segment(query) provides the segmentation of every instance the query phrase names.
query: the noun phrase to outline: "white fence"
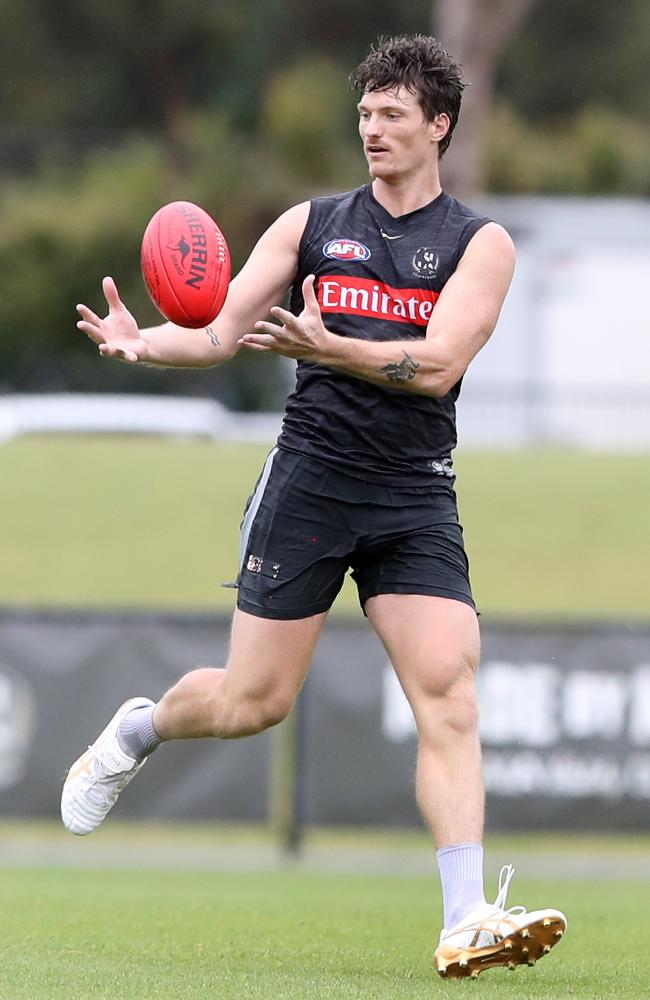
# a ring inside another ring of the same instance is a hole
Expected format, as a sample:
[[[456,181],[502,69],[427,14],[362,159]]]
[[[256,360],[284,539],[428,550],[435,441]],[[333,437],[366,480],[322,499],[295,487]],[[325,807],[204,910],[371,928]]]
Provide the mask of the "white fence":
[[[19,395],[0,396],[0,441],[26,434],[61,433],[79,434],[88,433],[162,435],[184,438],[204,437],[221,440],[266,442],[274,440],[280,430],[282,415],[274,413],[239,414],[230,412],[219,402],[207,399],[111,394],[102,395],[84,394]]]

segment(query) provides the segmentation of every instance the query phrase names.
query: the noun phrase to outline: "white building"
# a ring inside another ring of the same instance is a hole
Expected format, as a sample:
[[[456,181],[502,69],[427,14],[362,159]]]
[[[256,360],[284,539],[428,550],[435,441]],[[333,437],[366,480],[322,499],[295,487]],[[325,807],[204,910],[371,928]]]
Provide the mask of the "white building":
[[[571,445],[600,449],[650,448],[650,202],[622,199],[535,198],[503,197],[485,201],[483,211],[509,228],[518,248],[518,263],[514,281],[493,339],[474,361],[465,381],[459,407],[459,427],[464,444],[498,446],[533,444]]]

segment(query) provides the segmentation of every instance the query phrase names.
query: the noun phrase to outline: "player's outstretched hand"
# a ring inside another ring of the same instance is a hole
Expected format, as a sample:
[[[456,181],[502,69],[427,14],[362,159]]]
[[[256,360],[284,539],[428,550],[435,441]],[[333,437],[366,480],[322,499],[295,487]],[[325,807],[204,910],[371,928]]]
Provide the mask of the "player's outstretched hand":
[[[332,337],[323,324],[321,313],[314,287],[315,277],[312,273],[306,277],[302,286],[304,307],[300,315],[296,316],[281,307],[271,307],[270,314],[279,322],[260,321],[255,323],[255,333],[246,335],[240,339],[239,344],[261,352],[275,352],[294,359],[321,360],[325,357],[328,343]]]
[[[108,306],[108,315],[102,319],[87,306],[80,304],[76,307],[81,317],[76,326],[83,332],[97,345],[101,356],[115,358],[133,363],[147,359],[149,345],[141,337],[137,322],[121,300],[114,280],[110,277],[104,277],[102,287]]]

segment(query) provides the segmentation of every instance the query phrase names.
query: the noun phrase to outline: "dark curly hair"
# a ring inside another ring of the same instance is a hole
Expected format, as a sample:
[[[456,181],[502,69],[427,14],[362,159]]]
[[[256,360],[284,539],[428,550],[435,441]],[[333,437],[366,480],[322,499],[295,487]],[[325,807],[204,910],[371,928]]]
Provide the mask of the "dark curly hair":
[[[444,113],[450,118],[450,128],[439,144],[439,156],[443,155],[450,143],[452,134],[458,119],[464,85],[461,74],[461,68],[443,48],[439,41],[433,37],[419,34],[411,36],[402,35],[389,38],[381,37],[365,59],[349,76],[352,87],[360,93],[385,90],[404,86],[417,96],[426,120],[433,121],[438,114]]]

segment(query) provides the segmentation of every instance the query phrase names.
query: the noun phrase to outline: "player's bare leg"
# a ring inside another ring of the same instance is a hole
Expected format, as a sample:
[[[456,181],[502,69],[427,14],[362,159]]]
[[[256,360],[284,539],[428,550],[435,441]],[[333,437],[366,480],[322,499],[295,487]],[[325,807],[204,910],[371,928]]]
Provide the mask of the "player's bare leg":
[[[379,595],[367,601],[366,612],[386,648],[413,711],[418,730],[419,743],[416,782],[417,802],[434,835],[442,881],[445,924],[435,956],[437,972],[452,978],[476,975],[488,967],[532,964],[549,951],[566,930],[566,917],[555,909],[527,913],[522,906],[505,910],[507,890],[514,871],[509,865],[502,870],[496,903],[487,905],[483,891],[482,858],[484,799],[475,679],[480,650],[477,616],[471,607],[461,602],[433,596]]]
[[[281,721],[293,706],[307,673],[315,645],[326,615],[290,621],[261,619],[237,610],[233,622],[228,660],[224,668],[199,668],[185,675],[156,705],[148,698],[131,699],[120,707],[103,732],[70,769],[62,792],[61,811],[64,824],[72,832],[83,836],[97,828],[115,803],[120,793],[145,763],[149,752],[162,741],[205,737],[236,738],[259,732]]]
[[[475,680],[480,651],[480,641],[476,615],[472,608],[462,602],[421,595],[386,594],[371,598],[366,602],[366,613],[385,646],[414,713],[419,735],[416,792],[419,807],[433,833],[437,849],[467,842],[481,843],[483,833],[484,797],[480,748],[477,729],[478,715]]]
[[[322,614],[304,619],[284,621],[258,618],[237,609],[234,615],[228,661],[225,668],[202,668],[188,673],[164,695],[156,707],[153,718],[155,727],[163,740],[206,737],[237,738],[262,731],[284,719],[293,705],[306,676],[316,643],[326,616]]]

